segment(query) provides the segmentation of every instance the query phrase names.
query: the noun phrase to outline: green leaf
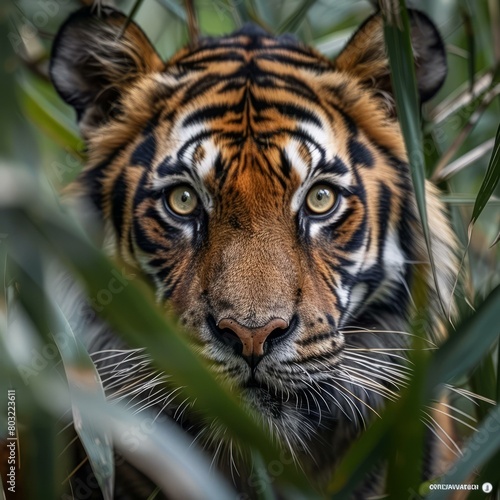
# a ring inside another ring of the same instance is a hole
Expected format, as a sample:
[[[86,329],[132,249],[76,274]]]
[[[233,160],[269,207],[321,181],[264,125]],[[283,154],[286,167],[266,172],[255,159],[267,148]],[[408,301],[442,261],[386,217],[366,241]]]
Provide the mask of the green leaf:
[[[303,0],[302,4],[282,23],[278,27],[276,31],[278,35],[279,34],[290,32],[292,33],[296,31],[305,19],[308,11],[314,4],[318,0]]]
[[[48,101],[42,93],[36,87],[29,78],[23,77],[18,78],[18,87],[21,103],[25,111],[32,121],[38,125],[42,130],[58,144],[65,149],[72,152],[81,159],[84,159],[82,152],[84,148],[82,140],[79,138],[77,130],[74,124]]]
[[[388,12],[384,12],[384,35],[390,63],[392,85],[395,98],[398,117],[405,143],[418,210],[438,296],[442,307],[442,303],[434,262],[431,243],[431,237],[428,223],[426,201],[425,176],[425,163],[422,148],[422,134],[420,124],[420,109],[414,64],[413,52],[411,44],[409,20],[404,0],[399,0],[399,9],[391,4],[392,16],[387,16]],[[393,25],[389,20],[390,18],[399,19],[402,25],[402,30],[397,25],[396,21]]]
[[[479,363],[482,357],[498,338],[500,331],[500,284],[489,295],[483,303],[479,306],[474,315],[467,319],[447,340],[436,353],[430,364],[429,369],[428,388],[432,391],[431,386],[435,387],[439,384],[448,382],[466,373]]]
[[[466,483],[468,479],[475,469],[482,465],[500,449],[500,405],[491,410],[476,432],[471,437],[466,444],[463,451],[463,456],[458,459],[447,473],[439,480],[443,484],[457,484]],[[428,500],[445,500],[449,498],[450,491],[440,490],[433,490],[428,497]],[[498,482],[498,468],[493,478],[491,482]]]
[[[61,355],[72,399],[72,408],[74,427],[84,448],[90,464],[105,500],[112,500],[114,496],[114,454],[112,440],[109,432],[101,424],[100,419],[92,419],[84,408],[79,407],[77,394],[81,392],[92,394],[95,399],[103,404],[106,400],[103,386],[98,372],[88,353],[75,334],[59,307],[53,305],[52,312],[55,333],[53,337]]]
[[[492,355],[489,351],[480,361],[478,365],[473,370],[469,378],[470,387],[473,392],[487,398],[492,401],[495,401],[496,397],[495,391],[496,383],[496,379],[495,368]],[[491,408],[491,404],[490,402],[479,399],[475,408],[478,421],[482,421]]]
[[[265,463],[260,453],[254,451],[251,453],[253,472],[254,482],[258,482],[259,486],[258,496],[259,500],[276,500],[276,496],[273,490],[272,486],[272,482],[266,469]]]
[[[390,444],[389,437],[391,430],[396,423],[398,411],[397,405],[393,404],[387,407],[382,414],[383,418],[378,419],[365,431],[360,439],[353,444],[335,471],[330,482],[327,490],[331,498],[337,500],[348,500],[352,498],[352,494],[355,489],[364,479],[373,468],[382,458],[387,456]]]
[[[500,231],[495,238],[490,246],[490,248],[496,245],[500,240]]]
[[[500,178],[500,127],[499,125],[496,135],[495,143],[488,167],[484,178],[478,193],[475,205],[474,204],[473,212],[469,226],[470,228],[474,225],[494,191],[497,184]]]
[[[456,193],[452,194],[443,194],[439,197],[443,202],[449,205],[474,205],[476,202],[476,196],[465,194],[461,194]],[[493,206],[500,206],[500,199],[494,196],[492,196],[488,202],[488,205]]]
[[[122,29],[121,34],[123,34],[132,21],[134,19],[144,0],[135,0],[135,1],[128,15],[125,23]]]
[[[173,14],[180,20],[187,23],[188,19],[187,14],[185,9],[174,0],[157,0],[160,4]]]
[[[475,59],[476,54],[475,45],[475,41],[473,25],[471,17],[467,9],[467,2],[466,2],[466,7],[461,8],[461,16],[463,21],[467,44],[468,54],[468,65],[469,87],[469,91],[472,93],[474,89],[475,79]]]

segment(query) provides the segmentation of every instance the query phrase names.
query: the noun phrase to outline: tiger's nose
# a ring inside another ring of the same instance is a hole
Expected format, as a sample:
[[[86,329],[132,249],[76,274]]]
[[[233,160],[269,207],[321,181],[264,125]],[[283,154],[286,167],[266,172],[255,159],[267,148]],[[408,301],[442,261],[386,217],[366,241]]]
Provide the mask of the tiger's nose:
[[[228,345],[241,344],[242,349],[241,353],[251,368],[255,368],[258,363],[264,354],[264,345],[266,340],[283,338],[288,331],[289,323],[283,319],[279,318],[274,318],[265,325],[261,327],[253,328],[246,327],[234,319],[230,318],[225,318],[220,320],[217,326],[222,335],[219,337]]]

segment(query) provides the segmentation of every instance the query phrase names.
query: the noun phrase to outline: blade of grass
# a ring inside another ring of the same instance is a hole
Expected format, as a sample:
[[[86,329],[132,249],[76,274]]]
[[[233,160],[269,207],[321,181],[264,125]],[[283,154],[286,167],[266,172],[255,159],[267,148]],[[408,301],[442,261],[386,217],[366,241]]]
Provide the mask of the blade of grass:
[[[255,23],[270,33],[274,33],[272,26],[265,21],[258,13],[254,0],[250,0],[244,2],[246,16],[245,17],[247,21]]]
[[[157,0],[160,4],[173,14],[179,19],[185,23],[189,22],[188,21],[188,17],[186,12],[184,8],[173,0]]]
[[[20,78],[18,81],[18,88],[20,95],[20,101],[30,119],[40,127],[40,128],[58,144],[81,159],[84,159],[82,152],[84,150],[83,143],[79,137],[75,126],[58,110],[48,102],[45,98],[27,78]]]
[[[188,27],[189,39],[191,44],[196,44],[200,36],[198,20],[197,19],[196,11],[193,0],[184,0],[185,8],[188,21]]]
[[[418,97],[413,54],[411,43],[409,19],[404,0],[399,0],[398,4],[399,8],[389,2],[383,10],[384,18],[384,36],[389,58],[391,73],[391,78],[398,116],[406,147],[417,205],[429,258],[437,295],[445,317],[447,317],[443,304],[439,288],[433,256],[431,239],[427,216],[425,181],[425,163],[422,148],[422,135],[420,127],[420,109]],[[401,23],[402,30],[397,26]]]
[[[472,391],[491,400],[495,400],[496,392],[496,377],[492,354],[489,351],[486,356],[484,356],[469,377],[469,383]],[[478,421],[482,421],[491,408],[490,404],[482,400],[478,400],[475,409]]]
[[[119,36],[121,38],[125,32],[127,28],[135,17],[144,0],[135,0],[135,1],[125,22]]]
[[[240,27],[243,25],[245,17],[244,2],[240,1],[226,0],[218,0],[215,8],[220,12],[229,12],[233,23],[234,23],[235,27]]]
[[[253,451],[251,455],[252,456],[253,476],[255,478],[255,482],[258,482],[259,486],[259,490],[257,493],[259,500],[276,500],[277,498],[272,488],[272,482],[270,478],[263,459],[260,453]]]
[[[498,1],[494,0],[489,0],[488,5],[491,30],[493,40],[492,44],[493,48],[495,64],[498,68],[500,64],[500,5]]]
[[[463,456],[458,459],[447,473],[441,478],[440,482],[444,484],[457,484],[466,483],[468,479],[475,469],[482,465],[500,449],[500,405],[491,410],[486,418],[478,429],[467,442],[464,448]],[[428,497],[428,500],[445,500],[449,498],[449,491],[443,490],[432,490]],[[498,470],[497,468],[494,479],[498,482]]]
[[[464,194],[455,193],[451,194],[444,194],[439,197],[445,203],[449,205],[459,205],[457,206],[466,205],[474,205],[476,202],[476,197],[472,195]],[[488,202],[488,205],[495,206],[500,205],[500,199],[493,195]]]
[[[396,403],[387,406],[382,415],[382,418],[378,419],[365,431],[360,439],[353,444],[335,471],[328,486],[327,491],[332,499],[339,500],[350,500],[355,489],[366,477],[377,463],[387,456],[389,448],[389,441],[388,437],[393,426],[396,425],[398,410]]]
[[[23,486],[28,490],[28,497],[34,500],[44,500],[48,498],[59,498],[60,492],[60,484],[57,461],[58,451],[56,442],[58,432],[55,415],[36,402],[32,402],[36,413],[24,414],[21,421],[17,414],[17,445],[18,453],[21,453],[20,441],[26,444],[22,447],[23,456],[27,459],[28,465],[24,474],[29,474],[29,483]],[[17,294],[13,282],[8,289],[9,324],[8,333],[12,342],[13,325],[22,324],[22,316],[25,310],[29,311],[39,337],[37,341],[41,340],[46,341],[49,337],[47,333],[49,324],[44,308],[45,302],[32,287],[34,280],[23,268],[15,266],[10,262],[10,266],[15,268],[13,274],[16,278],[16,288],[21,291]],[[36,279],[42,279],[40,274],[41,268],[40,255],[33,256],[29,263],[30,272],[36,275]],[[17,468],[20,466],[21,456],[18,456]],[[20,421],[25,427],[25,432],[20,427]],[[22,432],[23,438],[18,437]],[[16,303],[19,297],[20,304]]]
[[[441,171],[436,171],[431,179],[436,182],[441,182],[446,180],[460,172],[466,168],[475,164],[475,162],[490,152],[493,148],[495,141],[495,137],[489,139],[478,146],[472,149],[451,163],[441,169]]]
[[[428,126],[435,126],[445,121],[455,113],[468,109],[475,109],[483,96],[491,89],[494,81],[492,71],[487,71],[486,73],[476,74],[474,78],[475,82],[472,94],[467,81],[461,85],[448,97],[441,102],[431,111],[429,117],[431,122]]]
[[[492,102],[500,93],[500,84],[498,84],[480,98],[479,105],[474,109],[469,118],[465,123],[462,128],[449,147],[444,153],[436,165],[431,179],[436,180],[442,171],[448,164],[463,144],[478,123],[485,112]]]
[[[90,464],[105,500],[112,500],[114,496],[114,457],[113,446],[110,434],[100,425],[100,421],[90,419],[84,409],[78,407],[78,398],[74,396],[81,391],[93,394],[95,398],[104,403],[106,399],[101,379],[93,362],[84,347],[75,335],[69,323],[58,306],[51,306],[51,316],[54,322],[54,331],[58,333],[53,337],[61,355],[72,400],[72,410],[74,418],[74,427],[84,448]]]
[[[498,472],[500,469],[500,453],[497,452],[477,473],[474,477],[474,483],[481,485],[487,482],[491,483],[494,488],[491,494],[490,498],[498,500],[498,489],[500,484],[500,480]],[[471,492],[467,499],[468,500],[485,500],[485,495],[482,489]]]
[[[354,31],[350,28],[341,30],[342,31],[337,30],[333,33],[329,35],[322,36],[322,37],[313,41],[313,43],[317,50],[323,54],[328,57],[333,57],[338,54],[345,45]]]
[[[499,405],[500,403],[500,342],[499,340],[497,347],[497,357],[496,368],[497,372],[496,387],[496,400]]]
[[[479,190],[469,226],[469,232],[475,223],[483,210],[494,191],[500,178],[500,125],[497,130],[495,141],[491,158],[483,181]]]
[[[453,335],[449,337],[436,353],[429,366],[428,393],[432,392],[432,388],[441,383],[446,383],[466,373],[477,365],[486,352],[498,338],[500,331],[500,284],[490,293],[486,299],[477,309],[474,315],[467,319],[457,330]]]
[[[490,248],[496,245],[500,240],[500,231],[495,238],[490,246]]]
[[[167,498],[204,498],[212,500],[233,500],[237,494],[218,473],[211,468],[210,461],[179,428],[175,423],[166,419],[161,419],[161,425],[157,424],[156,414],[146,411],[136,414],[119,405],[102,405],[88,394],[81,392],[76,395],[78,406],[85,409],[89,419],[95,420],[99,419],[103,428],[111,434],[117,450],[124,459],[146,475],[158,486]]]
[[[467,0],[465,0],[465,7],[463,4],[461,7],[461,16],[463,21],[467,44],[468,58],[468,66],[469,88],[469,92],[473,95],[474,87],[474,81],[475,73],[474,75],[475,65],[475,40],[473,26],[470,14],[468,10],[468,4]]]
[[[413,335],[413,340],[409,354],[409,362],[412,367],[411,384],[404,392],[396,425],[392,428],[388,437],[391,441],[391,447],[389,455],[386,484],[387,492],[390,498],[404,498],[408,493],[409,488],[414,489],[418,488],[422,475],[425,452],[425,426],[421,417],[424,400],[424,392],[429,355],[426,330],[430,320],[428,311],[429,291],[427,285],[425,264],[416,264],[415,269],[415,275],[411,295],[414,302],[415,312],[410,323],[410,331]]]
[[[277,34],[280,34],[288,32],[294,33],[299,27],[305,19],[309,10],[314,4],[318,0],[303,0],[302,4],[284,21],[278,27],[276,31]]]

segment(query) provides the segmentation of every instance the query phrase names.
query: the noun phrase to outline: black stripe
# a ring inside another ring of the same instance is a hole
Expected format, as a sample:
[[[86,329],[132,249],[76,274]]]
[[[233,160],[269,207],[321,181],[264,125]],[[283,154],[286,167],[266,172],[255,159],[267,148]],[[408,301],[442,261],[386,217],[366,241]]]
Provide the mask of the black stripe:
[[[310,62],[304,62],[303,60],[295,59],[291,56],[287,56],[273,52],[269,53],[271,54],[260,54],[259,57],[261,59],[267,60],[284,64],[300,69],[306,69],[316,74],[321,74],[332,71],[331,67],[321,64],[321,62],[314,58],[308,53],[300,53],[310,57]]]
[[[284,150],[280,150],[281,171],[286,178],[290,178],[291,169],[292,167],[289,159]]]
[[[147,167],[151,166],[155,156],[156,152],[156,138],[151,132],[139,145],[133,152],[130,159],[130,164],[136,166]]]
[[[378,259],[379,263],[382,263],[382,259],[385,247],[389,223],[389,215],[391,212],[392,193],[388,186],[381,181],[379,189],[378,218],[379,231],[378,240],[379,250]]]
[[[223,117],[229,113],[241,114],[244,111],[245,101],[243,100],[233,106],[228,106],[227,104],[206,106],[191,113],[183,120],[182,125],[184,127],[194,124],[201,123]]]
[[[342,175],[348,174],[349,170],[345,163],[337,156],[332,162],[323,163],[319,163],[313,170],[311,175],[315,175],[321,173],[328,173]]]
[[[114,151],[104,160],[89,170],[84,170],[81,175],[81,181],[85,188],[86,192],[89,196],[95,207],[102,213],[103,199],[102,186],[102,182],[105,176],[105,173],[108,167],[114,162],[124,149],[123,145]]]
[[[157,174],[162,178],[170,175],[191,174],[191,169],[185,165],[179,162],[175,162],[171,156],[167,156],[160,164],[157,168]]]
[[[112,202],[112,207],[111,212],[112,221],[118,236],[118,240],[120,241],[123,233],[123,219],[126,202],[128,185],[126,179],[125,171],[123,170],[114,183],[111,196]]]
[[[352,164],[359,165],[370,168],[374,166],[374,159],[372,154],[367,147],[360,142],[353,138],[350,138],[348,145],[348,150]]]
[[[336,336],[335,332],[329,331],[328,332],[316,334],[309,337],[305,339],[300,339],[295,341],[296,344],[302,347],[306,347],[313,344],[325,341],[326,340],[335,338]]]
[[[317,355],[312,355],[300,358],[300,364],[305,365],[306,363],[319,362],[327,362],[332,360],[332,358],[336,357],[339,353],[343,351],[343,346],[339,344],[334,347],[331,351]],[[308,369],[308,374],[320,373],[324,373],[324,366],[322,370],[316,371]],[[286,365],[296,365],[297,361],[285,361],[287,360],[281,362]]]
[[[212,74],[200,79],[198,79],[191,85],[185,90],[184,94],[180,103],[181,106],[193,101],[198,97],[206,93],[212,89],[222,81],[222,75],[218,74]]]
[[[340,114],[344,121],[347,127],[349,132],[353,135],[357,135],[358,131],[357,127],[353,119],[341,108],[335,103],[331,101],[328,101],[328,104]]]

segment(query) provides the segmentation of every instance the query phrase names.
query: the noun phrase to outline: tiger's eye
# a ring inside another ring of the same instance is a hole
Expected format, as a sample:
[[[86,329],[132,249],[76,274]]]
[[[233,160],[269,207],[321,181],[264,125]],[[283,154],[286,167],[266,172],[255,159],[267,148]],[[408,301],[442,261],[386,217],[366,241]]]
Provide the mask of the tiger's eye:
[[[334,207],[336,200],[336,196],[333,189],[327,185],[323,184],[319,184],[312,187],[309,191],[306,198],[306,204],[309,211],[314,215],[322,215],[327,213]]]
[[[184,185],[180,185],[171,190],[168,196],[168,206],[176,215],[185,216],[192,214],[195,210],[198,204],[198,199],[196,193],[191,187]]]

